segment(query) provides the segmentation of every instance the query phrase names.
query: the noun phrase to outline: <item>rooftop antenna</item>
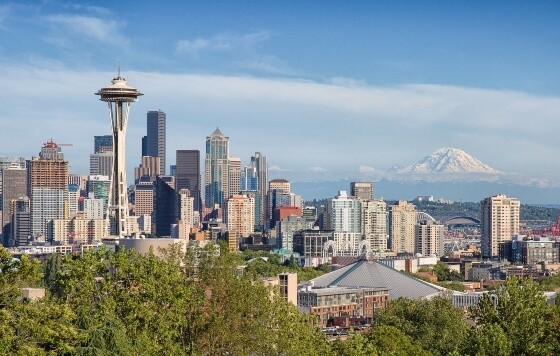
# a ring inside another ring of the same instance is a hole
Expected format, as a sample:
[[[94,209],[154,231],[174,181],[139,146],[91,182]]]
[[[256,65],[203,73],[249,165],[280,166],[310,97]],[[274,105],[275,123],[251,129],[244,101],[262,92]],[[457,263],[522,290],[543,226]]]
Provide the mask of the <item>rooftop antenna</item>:
[[[120,61],[117,62],[118,68],[118,77],[122,76],[120,74]]]

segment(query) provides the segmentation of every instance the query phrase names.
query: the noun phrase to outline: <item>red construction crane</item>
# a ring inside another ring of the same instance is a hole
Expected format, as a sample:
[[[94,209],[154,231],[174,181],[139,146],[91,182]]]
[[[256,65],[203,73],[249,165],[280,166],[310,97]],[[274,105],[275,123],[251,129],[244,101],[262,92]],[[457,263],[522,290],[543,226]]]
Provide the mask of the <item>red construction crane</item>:
[[[46,147],[57,147],[62,146],[71,147],[74,145],[70,143],[58,143],[54,142],[52,138],[47,142],[43,144],[45,148]]]

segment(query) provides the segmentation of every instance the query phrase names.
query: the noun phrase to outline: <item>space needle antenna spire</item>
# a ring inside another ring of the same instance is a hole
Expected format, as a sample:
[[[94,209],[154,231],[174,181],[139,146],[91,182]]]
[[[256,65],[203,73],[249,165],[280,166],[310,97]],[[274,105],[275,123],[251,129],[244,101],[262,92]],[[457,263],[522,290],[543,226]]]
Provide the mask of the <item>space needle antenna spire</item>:
[[[113,165],[111,181],[109,212],[107,216],[111,222],[110,227],[110,235],[117,236],[120,238],[125,237],[130,235],[127,227],[128,213],[128,202],[126,172],[125,157],[125,141],[127,125],[129,116],[130,104],[138,100],[138,97],[144,95],[139,90],[128,86],[125,79],[121,75],[119,62],[117,77],[111,81],[112,85],[98,90],[94,95],[99,95],[101,101],[107,102],[110,122],[111,122],[113,138]]]

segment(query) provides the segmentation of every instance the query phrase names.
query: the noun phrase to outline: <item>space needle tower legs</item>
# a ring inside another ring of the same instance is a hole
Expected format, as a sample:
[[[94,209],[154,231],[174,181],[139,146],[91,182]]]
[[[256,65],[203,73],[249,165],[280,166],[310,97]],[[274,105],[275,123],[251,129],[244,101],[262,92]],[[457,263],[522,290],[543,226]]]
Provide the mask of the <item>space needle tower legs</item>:
[[[111,81],[112,85],[101,89],[95,94],[100,96],[100,100],[108,103],[109,115],[112,127],[113,139],[113,167],[111,180],[110,207],[110,215],[114,220],[114,225],[111,230],[111,235],[115,235],[120,238],[129,236],[127,220],[128,220],[128,202],[125,157],[125,139],[130,107],[131,103],[137,101],[138,97],[144,95],[138,90],[127,85],[125,79],[120,76],[120,69],[118,76]]]

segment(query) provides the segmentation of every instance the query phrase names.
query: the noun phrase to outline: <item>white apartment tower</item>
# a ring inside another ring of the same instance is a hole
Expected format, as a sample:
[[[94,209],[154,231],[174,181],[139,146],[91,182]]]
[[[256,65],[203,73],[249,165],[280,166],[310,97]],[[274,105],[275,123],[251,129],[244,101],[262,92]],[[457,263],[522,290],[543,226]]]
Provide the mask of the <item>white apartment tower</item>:
[[[359,199],[347,195],[347,191],[339,191],[338,195],[332,199],[328,207],[331,219],[330,224],[331,229],[334,230],[334,239],[337,246],[337,253],[340,255],[358,255],[360,252],[359,246],[361,241],[361,205]]]
[[[482,229],[481,236],[481,247],[482,257],[490,258],[499,256],[499,244],[511,240],[513,235],[519,234],[520,201],[515,198],[511,198],[501,194],[496,196],[488,197],[481,201],[481,225]]]

